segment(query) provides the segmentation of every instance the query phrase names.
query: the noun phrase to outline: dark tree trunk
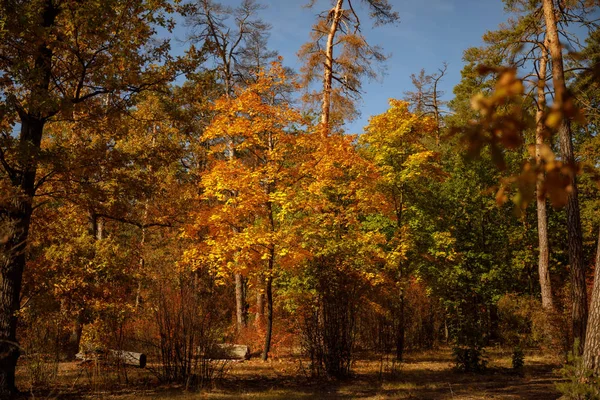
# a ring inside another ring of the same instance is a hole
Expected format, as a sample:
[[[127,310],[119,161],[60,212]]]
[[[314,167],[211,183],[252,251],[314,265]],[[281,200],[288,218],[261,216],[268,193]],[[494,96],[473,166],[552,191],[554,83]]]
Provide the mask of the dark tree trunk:
[[[572,190],[568,197],[566,208],[570,270],[573,302],[572,316],[573,324],[573,340],[579,343],[578,353],[582,354],[585,343],[586,328],[588,312],[587,293],[585,278],[585,265],[583,261],[583,255],[582,234],[576,177],[573,171],[569,177]],[[543,8],[546,26],[546,32],[552,63],[552,72],[555,94],[555,104],[560,107],[564,104],[567,95],[564,74],[562,51],[557,28],[556,13],[553,0],[543,0]],[[571,127],[568,118],[564,117],[558,131],[562,162],[574,166],[575,161],[571,133]]]
[[[32,212],[33,197],[35,193],[35,182],[38,163],[38,155],[48,111],[46,110],[51,78],[52,58],[52,50],[43,39],[37,48],[34,63],[35,81],[31,84],[28,102],[29,110],[19,109],[21,128],[19,139],[17,159],[18,167],[10,177],[17,196],[4,204],[0,204],[0,222],[10,225],[9,235],[0,246],[0,397],[12,397],[17,391],[15,384],[15,371],[19,353],[19,347],[16,336],[22,279],[26,261],[26,249]],[[41,6],[41,27],[46,29],[54,26],[58,11],[51,1],[47,0]]]
[[[489,319],[490,319],[488,336],[491,342],[496,342],[499,338],[499,327],[500,319],[498,311],[498,308],[496,304],[491,304],[489,308]]]
[[[271,345],[272,332],[273,318],[273,306],[272,283],[272,275],[270,270],[265,282],[266,306],[266,322],[265,343],[262,355],[262,361],[267,361]],[[272,270],[272,267],[269,269]]]
[[[405,347],[405,319],[405,303],[404,294],[402,291],[399,297],[398,317],[396,335],[396,358],[398,361],[402,361]]]
[[[32,211],[32,203],[35,190],[35,178],[37,166],[37,153],[40,147],[44,124],[44,120],[28,117],[22,119],[20,139],[20,155],[22,159],[23,171],[13,180],[13,184],[19,188],[21,192],[18,197],[12,200],[12,204],[3,204],[0,213],[6,215],[5,223],[12,225],[11,234],[6,242],[2,246],[2,257],[3,261],[0,272],[0,396],[10,396],[16,392],[15,379],[15,370],[19,352],[16,335],[17,323],[17,313],[20,307],[20,293],[23,273],[26,261],[26,248]]]

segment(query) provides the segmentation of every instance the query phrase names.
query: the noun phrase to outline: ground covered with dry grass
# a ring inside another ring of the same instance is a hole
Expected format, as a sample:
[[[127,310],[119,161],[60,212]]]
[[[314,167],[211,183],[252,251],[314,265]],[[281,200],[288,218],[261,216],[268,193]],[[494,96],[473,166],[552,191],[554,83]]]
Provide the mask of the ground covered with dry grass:
[[[128,369],[119,373],[110,367],[89,365],[83,366],[77,363],[60,363],[58,376],[39,383],[32,389],[32,370],[23,362],[19,369],[19,385],[26,397],[44,399],[179,399],[184,400],[207,399],[354,399],[535,399],[545,400],[556,399],[561,397],[553,385],[559,378],[555,371],[558,367],[557,360],[550,357],[534,353],[526,353],[524,373],[516,374],[510,369],[510,353],[499,350],[488,350],[487,354],[489,362],[487,372],[479,374],[461,373],[454,370],[450,348],[434,351],[407,355],[405,362],[399,364],[387,357],[359,357],[353,366],[354,376],[348,380],[340,381],[310,378],[306,372],[307,362],[295,357],[282,357],[265,363],[257,359],[227,365],[227,371],[224,377],[199,390],[191,390],[181,386],[160,384],[150,370]]]

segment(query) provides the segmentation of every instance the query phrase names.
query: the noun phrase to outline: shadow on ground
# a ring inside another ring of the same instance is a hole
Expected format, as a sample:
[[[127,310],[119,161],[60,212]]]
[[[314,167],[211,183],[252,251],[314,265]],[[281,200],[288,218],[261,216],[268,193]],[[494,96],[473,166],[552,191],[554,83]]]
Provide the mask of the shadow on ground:
[[[207,399],[247,399],[283,400],[312,399],[510,399],[552,400],[561,397],[552,384],[558,378],[553,371],[556,367],[551,362],[537,358],[527,361],[523,376],[515,375],[509,368],[501,367],[509,362],[496,356],[491,368],[483,374],[466,374],[453,371],[450,354],[439,353],[430,355],[421,355],[410,358],[405,363],[395,364],[383,359],[360,360],[354,365],[355,374],[352,378],[341,381],[311,379],[299,372],[298,360],[290,359],[267,363],[256,360],[233,366],[227,378],[215,382],[211,389],[198,392],[185,391],[183,387],[159,385],[147,376],[132,385],[93,386],[84,382],[70,387],[63,387],[52,392],[38,393],[35,398],[60,399],[90,399],[94,398],[131,400],[136,399],[177,399],[184,400]],[[390,364],[397,368],[393,374],[389,370]]]

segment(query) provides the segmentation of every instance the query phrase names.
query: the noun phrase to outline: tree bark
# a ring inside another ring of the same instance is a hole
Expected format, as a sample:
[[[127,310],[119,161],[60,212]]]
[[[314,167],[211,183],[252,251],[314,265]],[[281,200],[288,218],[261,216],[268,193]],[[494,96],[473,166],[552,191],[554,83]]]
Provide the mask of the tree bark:
[[[265,315],[265,294],[263,291],[264,281],[260,277],[257,281],[257,287],[256,300],[257,308],[255,318],[255,324],[258,329],[262,325]]]
[[[583,358],[584,368],[594,371],[596,375],[600,375],[600,233],[599,236],[595,264],[594,283],[592,291],[592,298],[590,308],[589,319],[587,324],[587,328]]]
[[[554,310],[554,306],[549,269],[549,249],[548,238],[547,217],[546,198],[542,191],[542,181],[538,180],[536,184],[537,198],[537,219],[538,231],[539,253],[538,268],[541,293],[542,307],[549,311]],[[537,92],[536,133],[536,161],[538,165],[542,165],[543,161],[541,154],[541,150],[544,143],[544,115],[546,102],[545,95],[548,51],[547,53],[548,40],[545,40],[541,49],[542,53],[539,63],[539,78]]]
[[[342,17],[342,6],[345,0],[337,0],[335,7],[331,10],[329,18],[331,19],[331,24],[326,45],[326,56],[324,65],[323,86],[322,112],[321,117],[321,122],[326,134],[328,134],[330,130],[330,123],[331,101],[333,74],[333,55],[334,39]]]
[[[274,259],[274,248],[272,247],[270,251],[269,267],[268,274],[265,281],[266,309],[266,322],[265,343],[262,355],[262,361],[267,361],[271,345],[272,334],[273,318],[273,305],[272,282],[272,275]]]
[[[235,288],[236,310],[236,323],[238,334],[246,326],[245,309],[246,311],[245,302],[244,277],[241,273],[235,273]]]
[[[399,297],[398,322],[396,334],[396,358],[398,361],[402,361],[404,352],[405,344],[405,303],[404,299],[403,288]]]
[[[588,313],[587,293],[585,278],[585,266],[583,260],[582,234],[576,177],[574,171],[569,177],[572,190],[568,197],[566,208],[568,236],[570,270],[573,304],[572,313],[574,341],[580,343],[577,351],[581,354],[585,345],[586,326]],[[555,95],[555,103],[560,108],[565,101],[566,91],[562,52],[558,34],[555,9],[553,0],[543,0],[543,8],[546,26],[546,36],[548,41],[550,54],[552,58],[552,72]],[[558,130],[562,160],[565,164],[574,166],[575,162],[570,123],[568,119],[564,117]]]
[[[79,352],[82,334],[83,328],[83,311],[79,311],[76,316],[74,322],[70,337],[69,338],[69,344],[67,352],[67,360],[74,360],[78,352]]]
[[[11,204],[3,204],[0,213],[7,216],[6,220],[13,225],[12,234],[2,246],[1,250],[4,261],[0,271],[0,396],[10,396],[16,392],[15,379],[15,371],[17,360],[19,356],[19,348],[16,337],[17,324],[18,320],[17,313],[20,307],[20,296],[22,277],[26,261],[26,245],[28,240],[29,228],[33,209],[32,204],[35,191],[35,179],[37,168],[37,154],[40,147],[43,129],[45,123],[45,119],[22,115],[21,121],[21,131],[19,139],[19,149],[24,169],[12,183],[19,188],[21,193],[14,198]]]

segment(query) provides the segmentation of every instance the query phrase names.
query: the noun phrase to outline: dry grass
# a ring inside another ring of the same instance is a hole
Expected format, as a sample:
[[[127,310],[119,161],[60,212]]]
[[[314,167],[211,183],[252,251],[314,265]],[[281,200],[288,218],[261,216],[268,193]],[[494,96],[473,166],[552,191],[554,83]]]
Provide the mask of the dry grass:
[[[557,367],[557,360],[538,354],[526,354],[524,376],[518,376],[510,370],[510,353],[497,350],[488,351],[490,370],[483,374],[468,374],[458,373],[453,370],[451,352],[448,348],[429,352],[409,354],[405,362],[397,364],[390,358],[359,357],[353,368],[355,375],[346,381],[338,381],[311,379],[305,373],[302,362],[296,358],[281,358],[264,363],[257,359],[232,365],[225,379],[215,382],[211,388],[200,391],[186,391],[184,387],[159,385],[153,375],[146,370],[127,369],[127,383],[124,376],[106,368],[82,367],[75,363],[64,363],[60,365],[59,379],[49,388],[31,392],[30,397],[45,399],[106,399],[123,400],[146,399],[172,399],[189,400],[212,399],[279,399],[283,400],[306,399],[518,399],[556,400],[559,396],[552,382],[558,378],[552,371]],[[21,389],[27,390],[27,380],[24,374],[25,369],[20,369]]]

